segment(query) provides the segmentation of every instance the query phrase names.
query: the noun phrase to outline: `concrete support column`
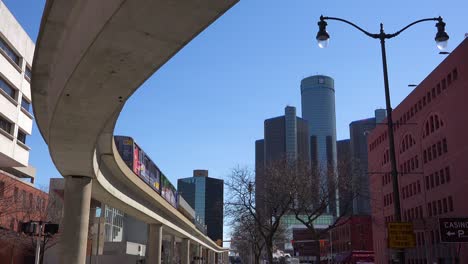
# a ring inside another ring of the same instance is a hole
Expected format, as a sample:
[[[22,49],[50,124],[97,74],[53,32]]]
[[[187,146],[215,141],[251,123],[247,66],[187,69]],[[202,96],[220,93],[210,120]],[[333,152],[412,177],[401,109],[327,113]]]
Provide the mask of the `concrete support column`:
[[[92,185],[91,178],[80,176],[65,176],[64,197],[64,211],[63,226],[61,238],[61,263],[74,264],[84,264],[86,260],[86,256],[88,233],[91,196],[91,189]]]
[[[209,253],[211,253],[210,256],[210,263],[212,264],[216,264],[216,252],[212,251]]]
[[[175,257],[176,259],[175,237],[174,235],[170,235],[170,240],[168,244],[169,244],[168,248],[164,250],[168,250],[168,254],[169,263],[176,263]]]
[[[199,261],[198,263],[202,264],[203,262],[203,248],[200,244],[198,250]]]
[[[149,224],[148,234],[147,253],[147,264],[161,264],[162,249],[162,245],[163,227],[161,224]]]
[[[183,239],[181,246],[181,264],[190,264],[190,240],[186,238],[187,239]]]

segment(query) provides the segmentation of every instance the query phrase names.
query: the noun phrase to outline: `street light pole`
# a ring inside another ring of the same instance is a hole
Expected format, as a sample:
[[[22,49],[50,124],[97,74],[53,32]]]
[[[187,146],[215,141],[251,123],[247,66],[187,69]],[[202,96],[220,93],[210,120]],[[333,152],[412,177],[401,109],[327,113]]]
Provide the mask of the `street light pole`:
[[[380,32],[377,34],[370,33],[353,23],[344,19],[333,17],[327,17],[321,16],[318,23],[319,29],[316,38],[318,41],[319,47],[323,48],[327,47],[330,37],[326,29],[327,24],[324,20],[335,20],[343,22],[352,26],[371,38],[380,39],[383,68],[384,83],[387,118],[387,123],[389,143],[389,155],[391,166],[392,185],[394,196],[394,206],[395,220],[398,222],[402,222],[398,179],[398,175],[395,150],[394,135],[392,112],[389,87],[386,53],[385,44],[385,40],[395,37],[410,27],[421,22],[430,21],[437,21],[436,26],[438,30],[435,39],[437,46],[440,50],[444,50],[446,48],[449,37],[445,30],[445,24],[443,21],[442,17],[421,19],[411,23],[400,30],[392,34],[387,34],[384,32],[383,23],[380,24]],[[398,253],[398,259],[400,264],[405,264],[405,257],[404,250],[400,250]]]
[[[389,142],[389,155],[391,165],[392,185],[394,196],[394,204],[395,218],[397,222],[402,222],[401,212],[401,208],[399,190],[398,175],[395,150],[394,135],[393,123],[392,114],[392,110],[390,96],[388,76],[386,55],[385,42],[385,38],[380,38],[382,58],[383,67],[384,83],[386,105],[387,121],[388,134]],[[397,253],[400,264],[405,264],[405,255],[403,249]],[[383,35],[383,23],[380,24],[381,30],[381,35]]]

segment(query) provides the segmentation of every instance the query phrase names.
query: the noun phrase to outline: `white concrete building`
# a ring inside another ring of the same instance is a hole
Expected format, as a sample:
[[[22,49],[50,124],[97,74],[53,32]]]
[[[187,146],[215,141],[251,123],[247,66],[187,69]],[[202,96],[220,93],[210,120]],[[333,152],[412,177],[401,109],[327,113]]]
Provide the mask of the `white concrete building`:
[[[31,67],[34,53],[35,45],[22,27],[1,0],[0,1],[0,169],[19,177],[30,178],[33,184],[36,170],[28,165],[29,155],[29,148],[27,144],[27,137],[31,135],[33,118],[31,106],[31,91],[30,87],[31,77]]]

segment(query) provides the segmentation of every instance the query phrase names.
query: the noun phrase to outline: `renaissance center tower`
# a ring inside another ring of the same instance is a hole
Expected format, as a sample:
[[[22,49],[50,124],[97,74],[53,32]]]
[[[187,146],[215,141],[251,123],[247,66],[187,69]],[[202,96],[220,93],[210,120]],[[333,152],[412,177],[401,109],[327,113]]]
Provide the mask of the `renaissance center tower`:
[[[309,126],[311,163],[320,169],[320,186],[327,186],[330,184],[329,177],[336,177],[337,169],[336,125],[335,102],[334,80],[330,77],[322,75],[316,75],[305,78],[301,81],[301,92],[302,118],[308,121]],[[337,215],[339,214],[338,210],[337,199],[338,194],[335,187],[335,191],[330,192],[330,202],[329,213]]]

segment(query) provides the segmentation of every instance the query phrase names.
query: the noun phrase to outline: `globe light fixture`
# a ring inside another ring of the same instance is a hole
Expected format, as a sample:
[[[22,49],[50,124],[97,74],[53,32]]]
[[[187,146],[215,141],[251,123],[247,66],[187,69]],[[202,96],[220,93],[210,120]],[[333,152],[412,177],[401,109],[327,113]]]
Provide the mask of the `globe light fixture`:
[[[321,48],[325,48],[328,46],[330,37],[327,31],[326,30],[327,23],[324,20],[323,16],[321,16],[320,19],[319,23],[318,21],[319,30],[317,34],[316,38],[318,42],[318,46]]]
[[[435,37],[435,40],[437,44],[438,49],[442,51],[443,51],[447,48],[449,37],[447,33],[445,31],[445,25],[447,25],[443,22],[441,17],[438,18],[438,22],[436,25],[438,31]]]

